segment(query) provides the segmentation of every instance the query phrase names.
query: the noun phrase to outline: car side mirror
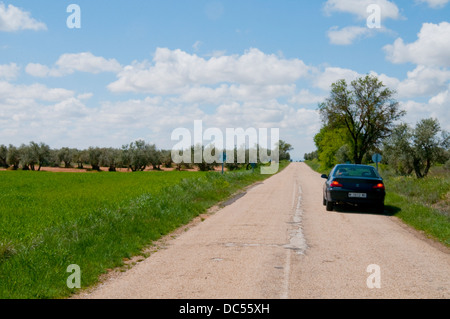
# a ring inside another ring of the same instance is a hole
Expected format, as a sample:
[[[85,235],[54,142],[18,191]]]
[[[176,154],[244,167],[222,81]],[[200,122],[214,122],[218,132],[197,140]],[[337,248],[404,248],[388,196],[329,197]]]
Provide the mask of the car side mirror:
[[[328,176],[326,174],[322,174],[321,177],[321,178],[328,179]]]

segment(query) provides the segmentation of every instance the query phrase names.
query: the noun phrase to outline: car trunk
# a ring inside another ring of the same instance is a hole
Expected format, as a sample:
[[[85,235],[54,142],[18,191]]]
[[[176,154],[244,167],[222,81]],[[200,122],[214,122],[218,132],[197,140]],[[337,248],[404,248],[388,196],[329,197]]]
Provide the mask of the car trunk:
[[[362,178],[348,177],[338,177],[340,178],[335,178],[334,181],[336,181],[343,185],[342,189],[343,189],[360,192],[364,192],[373,191],[374,186],[383,182],[379,179]]]

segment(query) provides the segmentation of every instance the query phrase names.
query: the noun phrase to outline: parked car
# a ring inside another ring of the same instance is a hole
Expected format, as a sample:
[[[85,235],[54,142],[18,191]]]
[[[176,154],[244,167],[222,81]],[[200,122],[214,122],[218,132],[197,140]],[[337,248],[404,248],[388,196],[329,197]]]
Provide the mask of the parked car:
[[[326,206],[327,211],[332,211],[337,204],[348,204],[369,205],[381,213],[384,212],[385,186],[382,178],[374,167],[368,165],[346,164],[337,164],[332,170],[329,176],[324,174],[322,176],[326,181],[323,188],[323,205]]]

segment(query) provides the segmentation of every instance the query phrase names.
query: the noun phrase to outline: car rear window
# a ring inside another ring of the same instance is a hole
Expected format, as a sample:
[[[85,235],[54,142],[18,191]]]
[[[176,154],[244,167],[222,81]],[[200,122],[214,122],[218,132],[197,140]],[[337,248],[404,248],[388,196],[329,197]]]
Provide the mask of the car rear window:
[[[372,167],[360,166],[362,167],[354,166],[340,166],[338,167],[337,167],[334,173],[335,178],[336,177],[344,176],[353,177],[370,177],[374,178],[379,177],[379,176],[374,168]]]

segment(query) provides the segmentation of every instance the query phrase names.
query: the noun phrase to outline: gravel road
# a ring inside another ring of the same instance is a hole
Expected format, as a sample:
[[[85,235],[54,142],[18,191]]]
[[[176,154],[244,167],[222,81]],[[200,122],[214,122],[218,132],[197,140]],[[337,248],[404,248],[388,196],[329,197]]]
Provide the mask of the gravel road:
[[[322,187],[324,180],[304,163],[292,163],[281,172],[247,190],[245,195],[165,242],[165,247],[158,250],[126,272],[114,272],[95,288],[78,294],[73,298],[150,298],[253,299],[304,298],[436,298],[445,299],[450,297],[450,258],[449,249],[432,242],[400,222],[396,217],[352,210],[327,212],[322,204]]]

